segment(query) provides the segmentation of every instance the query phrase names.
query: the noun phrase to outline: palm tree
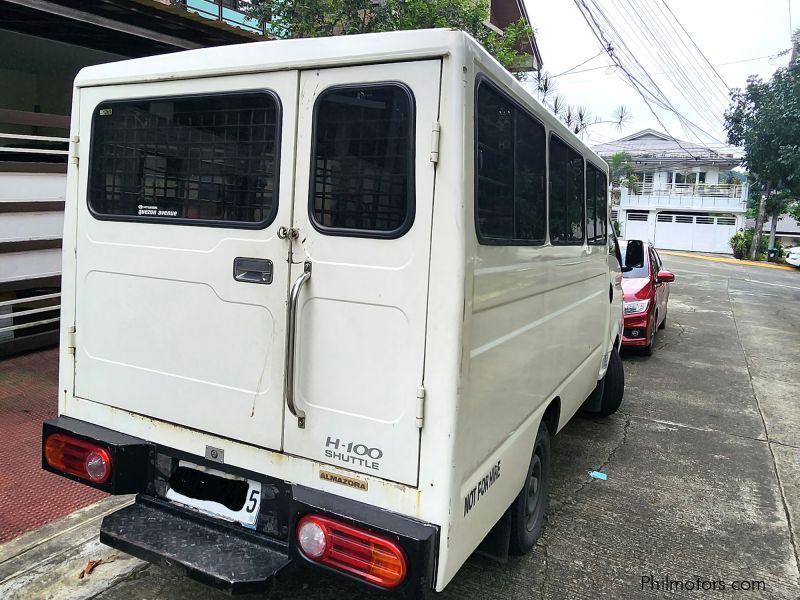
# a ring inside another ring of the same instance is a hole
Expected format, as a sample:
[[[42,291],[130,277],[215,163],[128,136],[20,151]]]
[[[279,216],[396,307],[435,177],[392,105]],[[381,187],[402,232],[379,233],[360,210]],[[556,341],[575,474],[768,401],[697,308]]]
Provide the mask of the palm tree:
[[[625,179],[629,179],[634,172],[634,167],[631,155],[625,151],[621,151],[613,154],[608,161],[611,182],[613,187],[619,187],[620,180]]]

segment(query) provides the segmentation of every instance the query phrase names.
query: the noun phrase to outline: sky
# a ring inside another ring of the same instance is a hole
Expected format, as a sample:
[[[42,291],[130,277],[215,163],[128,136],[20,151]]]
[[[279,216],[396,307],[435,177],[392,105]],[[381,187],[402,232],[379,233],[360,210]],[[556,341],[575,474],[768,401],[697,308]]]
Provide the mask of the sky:
[[[680,112],[703,128],[707,134],[687,132],[675,117],[662,110],[656,111],[663,125],[655,118],[641,98],[612,66],[610,58],[601,51],[601,47],[573,0],[524,0],[534,28],[543,60],[544,71],[557,75],[574,68],[571,72],[554,78],[557,94],[562,95],[569,105],[584,105],[593,116],[605,120],[611,119],[617,106],[624,105],[632,116],[621,130],[609,122],[589,126],[585,139],[590,145],[614,140],[647,128],[664,131],[679,139],[704,142],[711,147],[719,147],[726,141],[720,110],[704,109],[703,115],[679,95],[666,71],[671,71],[673,78],[695,78],[691,83],[701,90],[704,101],[713,106],[721,106],[726,101],[721,82],[697,81],[697,77],[707,79],[714,76],[707,72],[686,69],[681,76],[676,74],[675,64],[688,67],[688,62],[680,60],[677,53],[669,58],[655,50],[649,32],[666,32],[662,2],[666,3],[729,88],[743,87],[751,73],[767,80],[776,69],[788,65],[789,55],[774,56],[790,47],[790,27],[800,29],[800,0],[595,0],[612,18],[633,52]],[[697,94],[692,93],[693,103],[698,104]]]

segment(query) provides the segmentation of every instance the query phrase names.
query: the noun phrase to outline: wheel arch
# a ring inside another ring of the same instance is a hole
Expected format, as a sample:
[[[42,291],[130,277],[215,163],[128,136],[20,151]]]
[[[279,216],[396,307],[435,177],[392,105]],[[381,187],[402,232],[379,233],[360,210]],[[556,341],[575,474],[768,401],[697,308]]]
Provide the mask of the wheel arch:
[[[561,400],[559,396],[557,396],[551,400],[542,417],[542,422],[546,425],[551,436],[555,436],[559,429],[559,425],[561,412]]]

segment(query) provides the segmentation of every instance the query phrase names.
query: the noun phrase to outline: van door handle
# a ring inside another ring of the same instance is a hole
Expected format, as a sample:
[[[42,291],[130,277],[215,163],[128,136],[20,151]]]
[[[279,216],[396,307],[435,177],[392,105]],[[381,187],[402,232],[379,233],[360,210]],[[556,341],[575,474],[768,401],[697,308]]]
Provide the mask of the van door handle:
[[[235,280],[241,282],[264,284],[271,284],[273,277],[273,265],[272,260],[241,257],[234,258],[233,269],[233,275]]]
[[[312,264],[309,260],[304,265],[304,272],[293,284],[289,294],[287,306],[287,334],[285,380],[284,392],[286,404],[289,410],[298,420],[298,428],[305,428],[305,412],[296,408],[295,403],[294,373],[295,362],[297,305],[300,292],[305,284],[311,278]]]

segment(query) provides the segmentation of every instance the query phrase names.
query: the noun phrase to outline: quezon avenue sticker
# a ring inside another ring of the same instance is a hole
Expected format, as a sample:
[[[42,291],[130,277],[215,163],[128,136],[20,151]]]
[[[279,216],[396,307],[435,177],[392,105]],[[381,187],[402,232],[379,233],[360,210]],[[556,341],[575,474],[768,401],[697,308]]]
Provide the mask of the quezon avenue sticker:
[[[368,482],[365,480],[353,477],[346,476],[323,470],[320,470],[320,479],[347,486],[356,489],[367,491],[368,489]]]
[[[161,209],[157,206],[153,205],[141,205],[141,203],[138,207],[138,216],[161,216],[176,217],[178,213],[178,210],[166,209]]]
[[[464,510],[463,515],[466,516],[483,496],[487,493],[490,488],[499,478],[501,474],[500,466],[502,461],[498,460],[496,464],[492,466],[488,473],[481,478],[478,482],[466,495],[464,499]]]

